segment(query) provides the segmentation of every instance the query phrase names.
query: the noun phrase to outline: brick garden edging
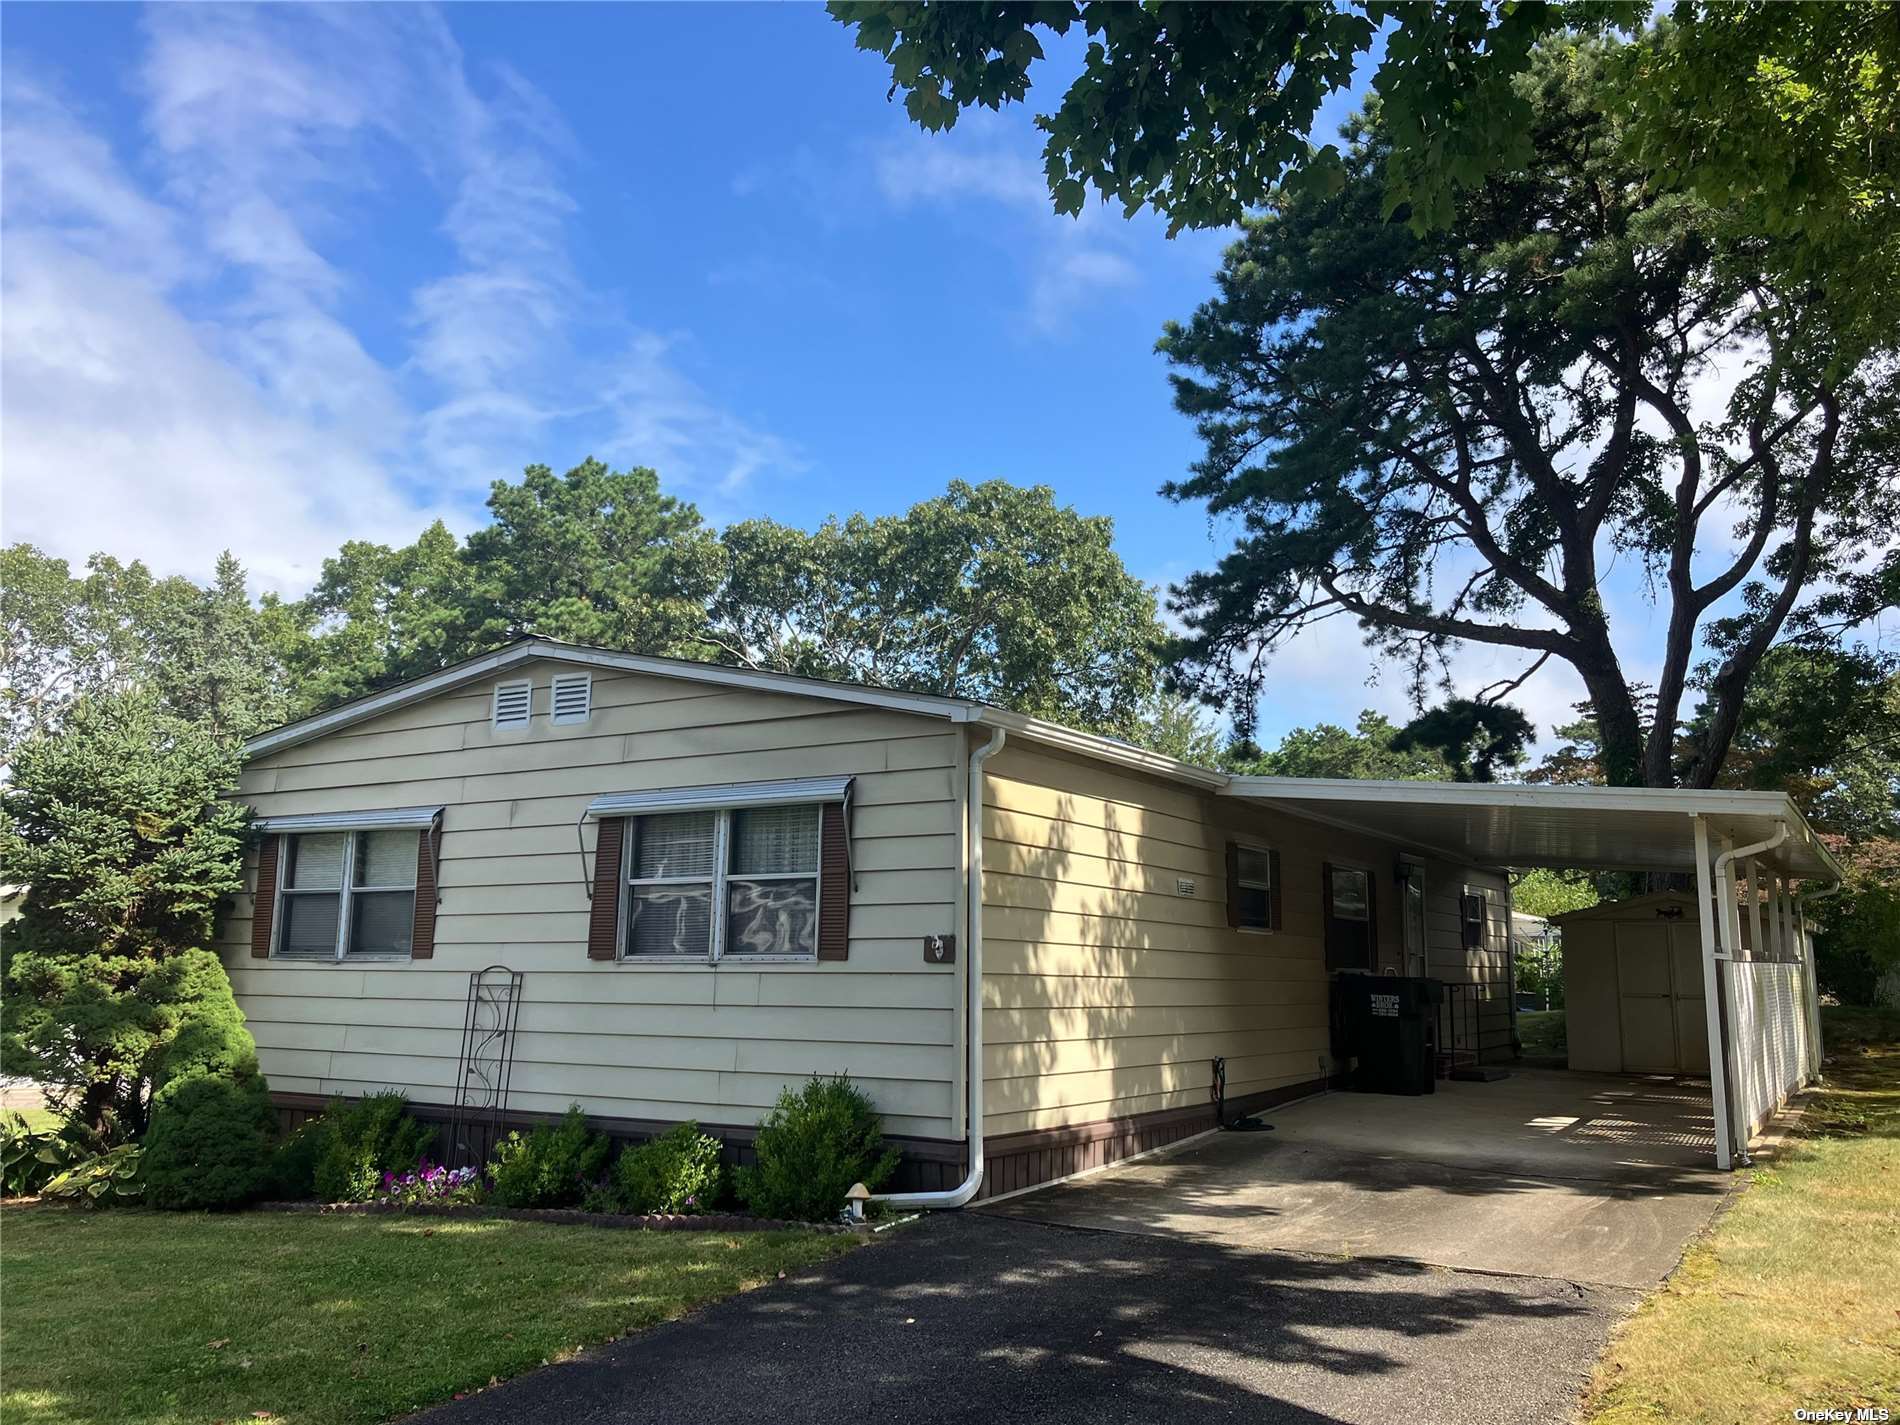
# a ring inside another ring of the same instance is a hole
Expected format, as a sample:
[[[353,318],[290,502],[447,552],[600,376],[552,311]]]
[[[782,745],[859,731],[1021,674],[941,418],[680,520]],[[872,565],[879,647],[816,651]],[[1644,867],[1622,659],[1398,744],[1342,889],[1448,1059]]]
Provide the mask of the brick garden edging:
[[[336,1215],[394,1215],[474,1219],[506,1219],[603,1228],[661,1231],[799,1231],[832,1234],[861,1234],[870,1231],[870,1224],[815,1223],[755,1217],[743,1214],[658,1214],[642,1215],[590,1212],[577,1209],[537,1209],[494,1207],[477,1204],[403,1204],[386,1202],[332,1203],[275,1201],[252,1204],[255,1211]]]

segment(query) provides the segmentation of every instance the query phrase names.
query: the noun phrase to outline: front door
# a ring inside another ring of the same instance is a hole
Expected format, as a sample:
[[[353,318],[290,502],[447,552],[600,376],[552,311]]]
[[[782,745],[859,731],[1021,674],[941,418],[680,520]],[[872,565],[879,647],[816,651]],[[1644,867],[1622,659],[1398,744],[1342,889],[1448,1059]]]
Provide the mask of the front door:
[[[1403,899],[1404,972],[1407,976],[1422,977],[1427,974],[1426,924],[1426,907],[1423,867],[1415,863],[1406,863]]]

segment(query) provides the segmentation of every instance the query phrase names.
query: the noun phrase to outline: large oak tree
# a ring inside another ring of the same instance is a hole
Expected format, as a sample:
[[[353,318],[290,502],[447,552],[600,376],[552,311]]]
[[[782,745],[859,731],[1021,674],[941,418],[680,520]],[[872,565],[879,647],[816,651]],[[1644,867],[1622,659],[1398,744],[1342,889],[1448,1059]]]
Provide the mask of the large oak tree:
[[[1462,640],[1521,650],[1528,668],[1556,658],[1574,666],[1595,705],[1605,777],[1616,784],[1713,784],[1732,740],[1751,675],[1778,639],[1825,639],[1892,602],[1900,569],[1892,534],[1899,516],[1893,339],[1845,341],[1811,288],[1767,257],[1773,242],[1648,175],[1605,110],[1602,49],[1558,43],[1520,78],[1532,158],[1461,197],[1450,225],[1422,233],[1386,217],[1382,176],[1392,140],[1377,106],[1351,132],[1339,191],[1283,193],[1226,254],[1214,299],[1162,337],[1180,409],[1195,419],[1206,454],[1170,493],[1239,523],[1234,551],[1178,588],[1184,680],[1247,723],[1273,649],[1323,617],[1351,616],[1380,649],[1424,667]],[[1650,716],[1632,683],[1633,649],[1603,600],[1602,583],[1615,562],[1644,574],[1667,619]],[[1699,683],[1708,709],[1684,755],[1677,740],[1685,693]]]

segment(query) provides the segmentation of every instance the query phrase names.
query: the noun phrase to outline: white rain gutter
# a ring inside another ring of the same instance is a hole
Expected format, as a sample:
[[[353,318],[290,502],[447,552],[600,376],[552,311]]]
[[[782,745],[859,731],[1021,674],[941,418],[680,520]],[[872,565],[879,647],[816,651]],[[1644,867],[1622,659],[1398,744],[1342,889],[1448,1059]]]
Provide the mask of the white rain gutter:
[[[956,1209],[973,1200],[984,1177],[983,1087],[984,1083],[982,1017],[983,778],[985,761],[1004,746],[1007,730],[997,725],[986,744],[970,756],[967,810],[968,828],[966,918],[964,953],[967,982],[968,1102],[967,1131],[970,1168],[965,1180],[953,1190],[875,1194],[872,1200],[903,1209]]]

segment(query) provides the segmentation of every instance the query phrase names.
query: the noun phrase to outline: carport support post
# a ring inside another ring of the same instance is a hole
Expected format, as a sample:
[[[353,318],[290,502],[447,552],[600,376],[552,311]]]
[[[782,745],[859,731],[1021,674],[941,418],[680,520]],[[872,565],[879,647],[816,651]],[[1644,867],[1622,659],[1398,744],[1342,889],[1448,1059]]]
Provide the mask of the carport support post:
[[[1717,956],[1718,944],[1714,919],[1715,905],[1710,841],[1707,823],[1702,816],[1692,814],[1696,868],[1697,895],[1708,1036],[1712,1101],[1717,1167],[1727,1171],[1734,1165],[1728,1106],[1726,1047],[1721,1014],[1721,978]]]

